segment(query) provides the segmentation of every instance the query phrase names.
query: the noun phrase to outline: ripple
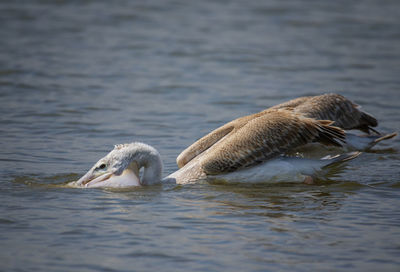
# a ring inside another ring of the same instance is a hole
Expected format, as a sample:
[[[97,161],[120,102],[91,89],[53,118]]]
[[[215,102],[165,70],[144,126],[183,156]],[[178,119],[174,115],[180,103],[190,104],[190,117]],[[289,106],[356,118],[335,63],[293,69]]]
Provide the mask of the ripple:
[[[58,270],[71,271],[292,271],[351,270],[358,271],[375,270],[398,271],[400,250],[396,237],[400,237],[399,190],[399,158],[400,142],[396,139],[383,143],[311,186],[289,182],[274,184],[228,184],[220,181],[183,186],[171,184],[141,188],[94,190],[68,187],[68,182],[78,179],[91,165],[117,143],[140,140],[159,147],[165,163],[165,173],[176,170],[175,156],[194,140],[232,119],[299,96],[319,94],[327,89],[347,96],[377,117],[382,131],[399,131],[399,38],[398,1],[369,1],[360,5],[343,5],[342,1],[321,2],[279,1],[185,1],[123,1],[116,5],[106,1],[34,1],[22,4],[17,1],[1,1],[0,7],[3,12],[0,49],[0,113],[0,199],[0,241],[3,249],[0,253],[2,271]]]
[[[0,225],[3,224],[14,224],[18,222],[12,220],[1,218],[0,219]]]

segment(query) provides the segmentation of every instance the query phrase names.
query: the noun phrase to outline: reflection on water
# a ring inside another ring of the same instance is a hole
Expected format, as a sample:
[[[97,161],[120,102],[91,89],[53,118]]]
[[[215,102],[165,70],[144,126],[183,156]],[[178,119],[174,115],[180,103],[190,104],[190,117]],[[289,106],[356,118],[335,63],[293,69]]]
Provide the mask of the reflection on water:
[[[27,2],[1,1],[0,33],[0,192],[2,203],[0,210],[1,270],[8,271],[156,271],[222,271],[292,271],[373,270],[398,271],[400,264],[398,260],[400,227],[399,198],[399,138],[383,143],[340,168],[333,168],[326,179],[319,180],[313,185],[288,183],[272,184],[227,184],[219,182],[178,186],[173,184],[124,190],[85,190],[66,187],[67,183],[78,178],[96,161],[110,150],[114,144],[142,141],[152,145],[160,151],[165,164],[164,176],[176,170],[175,159],[179,152],[209,131],[237,117],[256,112],[294,97],[337,91],[353,100],[379,119],[381,132],[400,131],[399,102],[399,74],[400,46],[398,1],[326,2],[273,1],[121,1],[117,4],[106,1],[56,1],[36,0]]]

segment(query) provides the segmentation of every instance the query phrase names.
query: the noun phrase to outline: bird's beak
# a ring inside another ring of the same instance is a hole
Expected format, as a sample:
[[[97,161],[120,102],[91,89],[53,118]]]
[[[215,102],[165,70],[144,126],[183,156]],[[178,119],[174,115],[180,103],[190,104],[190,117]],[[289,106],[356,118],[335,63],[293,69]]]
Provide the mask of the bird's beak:
[[[81,186],[93,188],[98,187],[118,187],[120,188],[134,186],[141,186],[139,177],[131,169],[127,168],[119,175],[112,172],[107,172],[99,176],[94,176],[89,172],[79,179],[76,183],[76,185]]]

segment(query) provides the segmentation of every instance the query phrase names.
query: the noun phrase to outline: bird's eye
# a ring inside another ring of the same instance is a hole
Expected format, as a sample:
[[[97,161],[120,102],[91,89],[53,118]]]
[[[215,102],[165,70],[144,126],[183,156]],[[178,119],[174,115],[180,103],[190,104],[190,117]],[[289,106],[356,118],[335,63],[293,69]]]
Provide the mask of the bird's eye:
[[[102,164],[97,168],[102,169],[106,168],[106,166],[104,163]]]

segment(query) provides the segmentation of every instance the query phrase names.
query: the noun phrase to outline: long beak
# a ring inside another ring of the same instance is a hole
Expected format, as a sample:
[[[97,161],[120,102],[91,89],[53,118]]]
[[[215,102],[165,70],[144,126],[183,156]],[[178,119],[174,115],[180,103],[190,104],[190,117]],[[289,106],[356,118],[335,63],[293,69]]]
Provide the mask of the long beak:
[[[119,175],[114,174],[109,172],[94,178],[86,177],[86,175],[77,181],[77,184],[82,186],[91,188],[106,187],[121,188],[126,187],[137,186],[141,186],[140,180],[138,176],[130,169],[126,169]]]
[[[105,173],[99,176],[94,176],[90,171],[84,175],[78,180],[75,183],[76,185],[81,186],[86,186],[88,183],[93,182],[98,182],[109,178],[112,174],[113,173]]]

